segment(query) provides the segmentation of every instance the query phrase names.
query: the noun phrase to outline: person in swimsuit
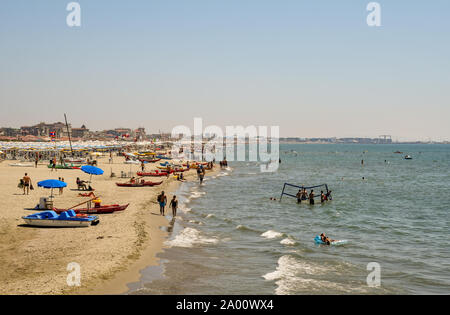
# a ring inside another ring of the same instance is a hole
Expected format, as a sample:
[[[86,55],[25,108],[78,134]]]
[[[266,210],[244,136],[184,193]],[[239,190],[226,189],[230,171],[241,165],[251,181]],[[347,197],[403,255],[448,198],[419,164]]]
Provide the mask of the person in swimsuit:
[[[55,156],[52,160],[52,171],[55,170],[56,171],[57,170],[56,167],[56,158]]]
[[[23,186],[24,194],[23,192],[24,196],[26,193],[28,196],[29,192],[31,183],[31,179],[27,174],[26,172],[25,175],[22,180],[23,180]]]
[[[332,194],[331,196],[332,191],[330,190],[329,190],[326,195],[327,201],[330,200],[331,202],[332,198]]]
[[[172,209],[172,213],[173,217],[176,217],[178,202],[176,199],[176,196],[174,195],[170,203],[170,205]]]
[[[301,199],[302,201],[301,197],[303,193],[301,189],[300,189],[296,195],[297,199],[297,203],[301,203]]]
[[[63,187],[60,187],[59,189],[59,193],[60,195],[63,194]],[[59,176],[59,181],[60,181],[64,182],[64,178],[60,178]]]
[[[163,190],[160,195],[159,194],[157,199],[159,203],[160,207],[160,214],[164,216],[165,214],[165,207],[167,200],[167,198],[164,192]]]
[[[314,205],[314,192],[312,189],[309,195],[309,201],[310,205]]]
[[[321,203],[323,203],[326,199],[326,197],[323,191],[321,191]]]
[[[306,190],[307,189],[303,188],[302,195],[302,197],[301,195],[302,200],[306,200],[308,199],[308,195]]]
[[[327,245],[332,245],[330,244],[336,240],[334,240],[330,239],[329,237],[324,234],[326,233],[323,233],[319,236],[321,237],[321,241],[325,243]]]

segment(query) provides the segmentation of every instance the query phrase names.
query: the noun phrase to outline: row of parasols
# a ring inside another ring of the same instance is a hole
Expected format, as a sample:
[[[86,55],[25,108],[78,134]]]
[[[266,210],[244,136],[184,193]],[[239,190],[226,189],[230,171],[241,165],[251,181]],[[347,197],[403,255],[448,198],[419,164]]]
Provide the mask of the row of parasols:
[[[64,182],[59,180],[51,179],[50,179],[38,182],[38,187],[42,187],[44,188],[51,189],[51,197],[49,198],[53,198],[53,189],[58,188],[62,188],[67,187],[67,183]],[[105,172],[103,170],[99,168],[94,166],[87,165],[81,167],[81,170],[86,173],[90,175],[90,183],[92,179],[92,175],[101,175]]]

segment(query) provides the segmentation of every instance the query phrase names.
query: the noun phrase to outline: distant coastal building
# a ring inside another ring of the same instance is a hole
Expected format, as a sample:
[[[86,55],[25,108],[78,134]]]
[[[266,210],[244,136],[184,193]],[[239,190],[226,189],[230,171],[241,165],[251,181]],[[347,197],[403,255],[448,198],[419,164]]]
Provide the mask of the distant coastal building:
[[[85,125],[82,125],[81,128],[72,128],[71,136],[74,138],[85,138],[89,133],[89,129],[87,129]]]
[[[51,131],[55,133],[55,138],[57,139],[65,137],[68,137],[68,133],[66,124],[60,122],[49,124],[42,122],[38,124],[33,126],[23,126],[20,128],[21,132],[21,136],[26,136],[45,137],[49,137]],[[68,128],[71,133],[71,126],[72,125],[68,124],[69,128]]]
[[[5,127],[7,128],[0,128],[0,136],[7,137],[11,137],[16,138],[21,134],[21,130],[17,128],[11,128]]]

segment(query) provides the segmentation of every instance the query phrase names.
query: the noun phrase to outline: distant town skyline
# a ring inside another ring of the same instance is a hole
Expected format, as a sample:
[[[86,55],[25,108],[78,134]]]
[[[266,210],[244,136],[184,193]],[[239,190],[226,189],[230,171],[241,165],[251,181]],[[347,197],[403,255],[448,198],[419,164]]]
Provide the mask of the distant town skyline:
[[[67,113],[71,124],[78,127],[84,124],[91,130],[104,130],[118,127],[145,128],[150,133],[169,132],[177,125],[192,126],[194,117],[202,117],[206,125],[280,126],[280,137],[376,137],[386,134],[399,141],[450,141],[450,81],[449,0],[437,0],[432,3],[405,1],[381,1],[381,27],[369,27],[366,21],[368,0],[341,1],[255,0],[204,1],[200,0],[178,1],[78,1],[81,7],[81,27],[69,27],[66,23],[68,1],[45,1],[3,0],[0,12],[0,110],[0,126],[17,128],[43,121],[63,121],[63,113]]]
[[[42,140],[51,141],[51,133],[56,140],[66,139],[70,137],[75,140],[102,139],[102,138],[117,139],[122,139],[127,138],[131,140],[137,139],[142,140],[150,140],[160,136],[166,139],[171,138],[171,132],[161,130],[155,131],[148,130],[144,127],[134,127],[126,126],[115,127],[99,130],[89,129],[84,123],[79,127],[75,127],[70,123],[66,124],[60,121],[51,123],[42,121],[38,123],[17,127],[12,127],[0,126],[0,141],[19,141]],[[372,136],[324,137],[281,136],[280,137],[280,142],[313,142],[336,143],[354,143],[377,144],[404,143],[412,143],[416,142],[427,143],[433,142],[438,143],[450,143],[450,140],[445,140],[428,139],[424,140],[416,139],[401,140],[396,138],[391,135]],[[207,138],[214,135],[205,132],[204,137]]]

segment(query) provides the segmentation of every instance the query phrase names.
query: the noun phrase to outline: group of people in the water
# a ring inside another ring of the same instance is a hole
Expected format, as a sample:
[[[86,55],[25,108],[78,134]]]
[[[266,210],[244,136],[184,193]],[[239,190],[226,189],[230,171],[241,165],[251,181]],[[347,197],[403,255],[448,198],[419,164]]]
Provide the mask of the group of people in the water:
[[[297,203],[301,203],[302,201],[306,201],[308,200],[310,205],[314,205],[315,203],[315,199],[314,201],[315,195],[314,190],[310,189],[309,195],[307,191],[303,186],[298,192],[296,195],[297,199]],[[324,203],[326,201],[332,200],[331,192],[333,192],[330,190],[325,193],[322,189],[320,196],[321,200],[321,203]]]

